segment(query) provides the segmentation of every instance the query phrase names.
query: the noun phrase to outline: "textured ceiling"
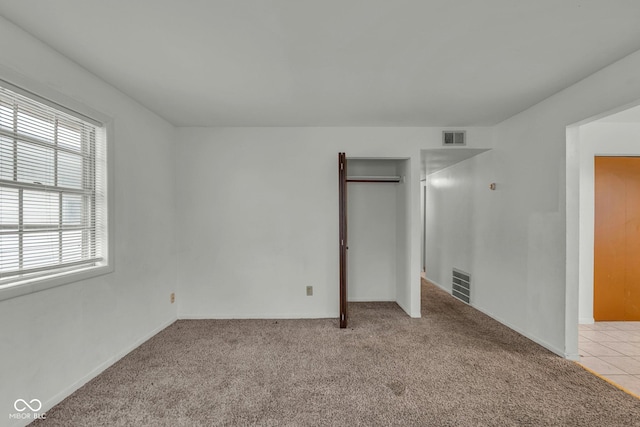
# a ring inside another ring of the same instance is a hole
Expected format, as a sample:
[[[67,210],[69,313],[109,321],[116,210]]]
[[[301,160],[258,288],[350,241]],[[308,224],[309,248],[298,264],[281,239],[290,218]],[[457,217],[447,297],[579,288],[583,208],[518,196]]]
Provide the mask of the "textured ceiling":
[[[640,48],[640,0],[465,0],[127,0],[0,0],[0,14],[176,125],[205,126],[437,126],[494,125]]]

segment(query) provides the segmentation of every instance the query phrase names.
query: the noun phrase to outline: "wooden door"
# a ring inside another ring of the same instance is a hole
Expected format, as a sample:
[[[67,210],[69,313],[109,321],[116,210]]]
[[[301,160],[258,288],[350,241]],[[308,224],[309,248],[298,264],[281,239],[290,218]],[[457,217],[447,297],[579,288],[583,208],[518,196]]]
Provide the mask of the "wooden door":
[[[339,287],[340,297],[340,328],[346,328],[348,320],[347,299],[347,208],[347,199],[346,195],[347,187],[347,166],[345,153],[338,153],[338,160],[339,182],[339,237],[340,259],[340,283]]]
[[[640,321],[640,157],[595,157],[595,224],[594,247],[594,320],[599,321]]]

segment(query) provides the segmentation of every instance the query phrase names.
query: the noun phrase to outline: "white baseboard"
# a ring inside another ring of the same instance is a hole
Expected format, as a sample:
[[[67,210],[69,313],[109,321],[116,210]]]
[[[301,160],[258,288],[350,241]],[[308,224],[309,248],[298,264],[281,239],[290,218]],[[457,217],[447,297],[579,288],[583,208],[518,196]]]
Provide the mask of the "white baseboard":
[[[403,305],[400,301],[392,301],[394,302],[408,315],[411,317],[411,313],[410,309],[409,309]]]
[[[563,349],[560,349],[553,345],[543,340],[538,337],[532,335],[509,323],[487,311],[472,304],[472,307],[495,320],[513,330],[523,336],[531,340],[561,357],[573,360],[574,355],[569,355],[565,353]]]
[[[236,320],[249,319],[253,320],[276,319],[322,319],[326,318],[335,319],[339,318],[339,312],[333,313],[320,313],[316,314],[302,313],[285,313],[275,314],[271,313],[229,314],[178,314],[178,320]]]
[[[594,324],[595,322],[594,318],[579,318],[579,324]]]
[[[531,340],[561,357],[571,360],[579,360],[579,355],[569,354],[565,353],[564,351],[549,343],[541,339],[526,332],[495,315],[473,304],[473,300],[472,303],[468,305],[488,316],[525,337]],[[444,287],[435,281],[427,277],[426,280],[432,283],[451,295],[451,290]]]
[[[109,367],[164,329],[174,323],[178,319],[172,319],[165,322],[161,325],[137,340],[131,345],[105,361],[81,378],[63,389],[51,398],[42,403],[42,409],[38,412],[45,413],[49,410],[69,396],[81,387],[100,374]],[[12,426],[25,426],[34,420],[26,419],[24,420],[16,420]]]
[[[580,360],[580,355],[576,353],[577,354],[570,354],[566,353],[564,357],[568,360],[575,361],[575,362],[579,362]]]
[[[426,280],[435,285],[444,291],[450,294],[451,294],[451,289],[443,286],[434,280],[431,279],[427,277]]]

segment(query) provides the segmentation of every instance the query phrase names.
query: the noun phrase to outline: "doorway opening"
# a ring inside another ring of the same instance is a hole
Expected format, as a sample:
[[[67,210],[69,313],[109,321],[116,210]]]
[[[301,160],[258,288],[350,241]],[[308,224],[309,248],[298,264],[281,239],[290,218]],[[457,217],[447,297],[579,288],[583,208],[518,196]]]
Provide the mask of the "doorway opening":
[[[421,150],[421,225],[422,233],[421,237],[422,245],[421,255],[422,277],[452,295],[454,285],[453,270],[461,268],[467,269],[469,266],[456,264],[452,258],[443,256],[442,246],[446,246],[447,240],[453,238],[451,233],[445,231],[441,222],[444,215],[442,212],[447,200],[455,186],[454,181],[447,175],[452,167],[490,150],[469,148],[447,147]],[[455,226],[464,233],[466,229],[460,223],[460,227]]]
[[[567,128],[567,274],[567,312],[565,349],[567,358],[575,360],[622,386],[640,393],[640,379],[632,366],[640,363],[640,322],[624,322],[630,319],[635,320],[635,304],[640,314],[640,294],[635,302],[635,259],[628,262],[627,258],[632,255],[637,239],[632,236],[636,231],[640,234],[640,221],[634,230],[634,216],[640,219],[640,204],[632,193],[640,189],[640,106],[635,105],[571,126]],[[638,184],[634,184],[633,173],[637,173]]]
[[[572,296],[568,295],[568,301],[577,301],[577,324],[593,324],[595,320],[594,315],[594,272],[596,225],[596,159],[603,157],[640,157],[640,105],[567,128],[567,267],[568,283],[577,283],[576,295]],[[577,327],[573,332],[566,334],[577,336]],[[620,181],[614,175],[611,182]]]

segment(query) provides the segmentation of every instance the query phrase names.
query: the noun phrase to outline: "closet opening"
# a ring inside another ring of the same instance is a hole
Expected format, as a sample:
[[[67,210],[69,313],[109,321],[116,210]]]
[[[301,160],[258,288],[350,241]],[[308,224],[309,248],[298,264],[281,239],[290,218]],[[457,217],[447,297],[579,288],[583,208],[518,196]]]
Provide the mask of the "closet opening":
[[[340,190],[340,328],[346,328],[348,324],[348,304],[352,302],[397,302],[410,299],[410,217],[409,212],[410,186],[406,179],[410,174],[410,164],[408,158],[347,158],[343,152],[339,156]]]

